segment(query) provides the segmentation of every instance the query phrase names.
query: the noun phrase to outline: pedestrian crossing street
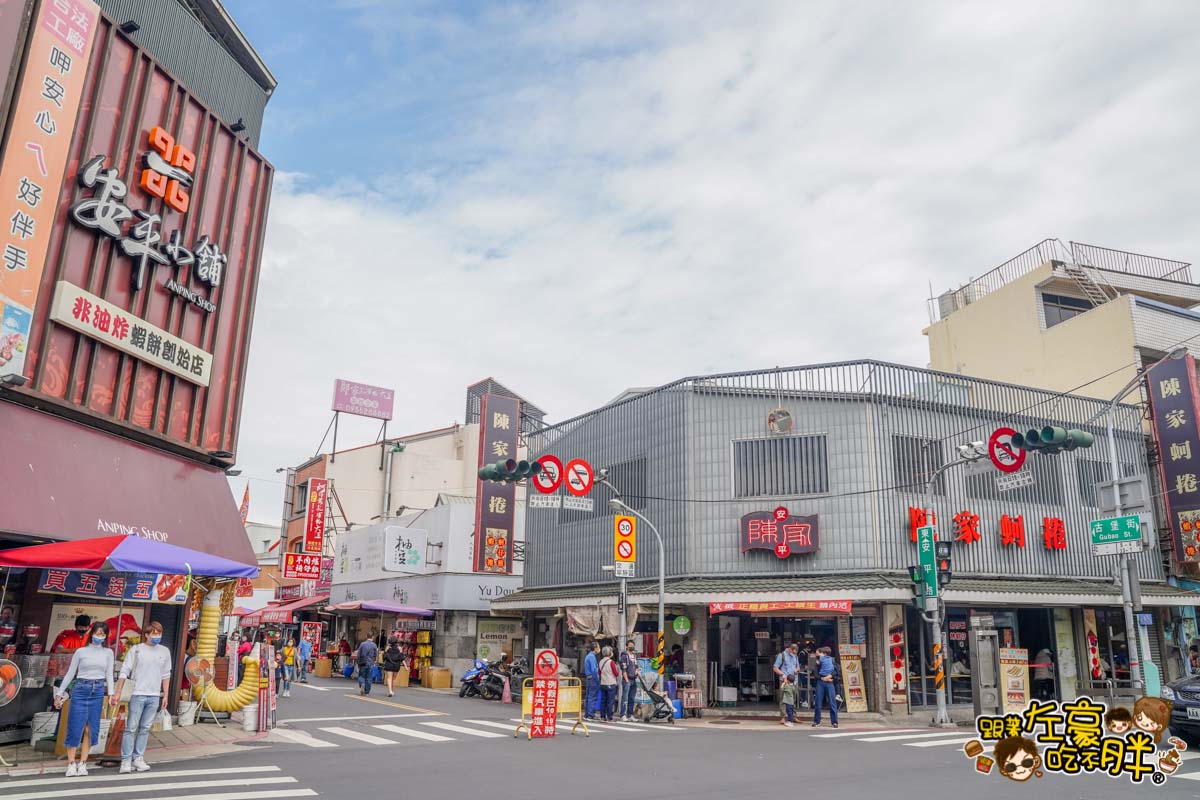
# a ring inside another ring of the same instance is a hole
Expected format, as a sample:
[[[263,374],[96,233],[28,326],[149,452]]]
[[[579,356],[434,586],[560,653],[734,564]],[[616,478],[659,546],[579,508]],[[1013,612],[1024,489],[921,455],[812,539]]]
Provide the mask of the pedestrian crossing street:
[[[115,769],[92,769],[87,777],[67,778],[60,774],[0,781],[0,796],[7,800],[55,800],[59,798],[119,798],[123,800],[281,800],[288,798],[316,797],[318,792],[300,785],[296,778],[286,775],[276,766],[240,766],[235,770],[224,768],[196,769],[154,769],[146,773],[118,774]]]
[[[460,720],[409,721],[402,725],[388,723],[347,725],[325,725],[316,727],[311,730],[294,727],[274,729],[272,736],[291,743],[317,749],[355,745],[390,746],[416,742],[443,743],[484,739],[512,739],[521,718],[502,720],[473,718]],[[604,736],[628,734],[633,736],[683,732],[684,728],[663,724],[649,724],[637,722],[588,723],[588,733]],[[561,719],[556,730],[556,735],[570,736],[573,722]]]
[[[836,731],[825,729],[811,729],[810,737],[815,739],[838,740],[872,744],[886,744],[924,749],[939,748],[928,752],[955,751],[966,761],[966,757],[961,748],[970,741],[983,741],[976,735],[970,735],[963,729],[941,731],[925,728],[889,729],[881,728],[872,730]],[[1183,780],[1200,781],[1200,750],[1181,751],[1182,764],[1179,770],[1170,776],[1169,780]],[[994,749],[994,743],[984,742],[984,752],[990,754]]]

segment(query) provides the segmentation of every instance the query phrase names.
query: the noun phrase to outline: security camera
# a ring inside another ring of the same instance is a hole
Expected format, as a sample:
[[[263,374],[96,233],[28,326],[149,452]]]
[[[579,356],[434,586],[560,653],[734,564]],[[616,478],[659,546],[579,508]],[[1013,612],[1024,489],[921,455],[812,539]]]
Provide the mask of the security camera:
[[[606,468],[602,468],[598,470],[597,476],[599,480],[607,480],[609,476],[609,470]]]

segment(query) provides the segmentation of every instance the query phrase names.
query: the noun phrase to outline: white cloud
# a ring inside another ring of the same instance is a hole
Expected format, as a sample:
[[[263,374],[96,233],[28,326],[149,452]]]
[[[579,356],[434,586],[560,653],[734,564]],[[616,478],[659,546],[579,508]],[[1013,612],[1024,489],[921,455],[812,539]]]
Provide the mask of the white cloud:
[[[396,433],[429,429],[462,417],[465,385],[490,374],[561,418],[593,408],[627,386],[659,384],[688,374],[866,357],[924,365],[927,281],[937,292],[978,275],[1045,236],[1061,236],[1186,260],[1198,251],[1192,169],[1200,59],[1192,45],[1200,19],[1182,6],[1101,9],[1093,4],[981,6],[977,4],[618,4],[608,2],[496,7],[473,20],[459,19],[435,4],[416,17],[371,29],[377,49],[431,32],[453,48],[509,48],[514,65],[536,60],[546,68],[493,75],[441,144],[453,167],[322,187],[293,174],[276,182],[241,433],[241,458],[249,474],[262,475],[311,453],[325,428],[333,378],[345,377],[397,388]],[[373,436],[372,424],[344,425],[340,444]]]

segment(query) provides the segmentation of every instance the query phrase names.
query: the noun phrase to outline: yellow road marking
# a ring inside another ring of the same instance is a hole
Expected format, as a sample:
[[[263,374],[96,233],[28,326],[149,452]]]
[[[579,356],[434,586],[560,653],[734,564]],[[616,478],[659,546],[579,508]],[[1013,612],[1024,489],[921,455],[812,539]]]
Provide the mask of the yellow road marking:
[[[356,694],[347,693],[344,696],[348,698],[384,705],[405,710],[439,716],[446,716],[448,713],[403,704]]]

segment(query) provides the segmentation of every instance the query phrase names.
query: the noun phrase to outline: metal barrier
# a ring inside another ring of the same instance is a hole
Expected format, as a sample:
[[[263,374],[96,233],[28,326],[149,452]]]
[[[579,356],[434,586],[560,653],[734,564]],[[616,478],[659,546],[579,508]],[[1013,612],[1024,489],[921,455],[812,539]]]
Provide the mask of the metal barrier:
[[[590,733],[583,718],[583,700],[582,681],[578,678],[565,678],[559,677],[558,684],[556,716],[556,728],[558,718],[575,714],[575,720],[571,730],[572,736],[581,726],[586,737],[590,737]],[[532,739],[533,711],[533,686],[534,678],[529,677],[522,680],[521,705],[521,722],[514,731],[514,737],[518,737],[522,729],[526,730],[528,739]]]

